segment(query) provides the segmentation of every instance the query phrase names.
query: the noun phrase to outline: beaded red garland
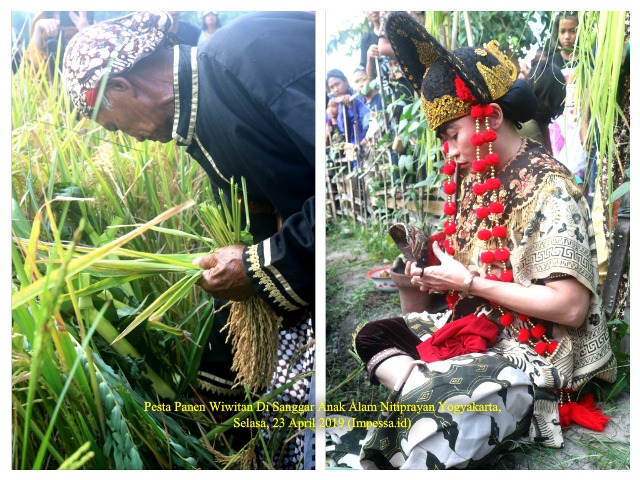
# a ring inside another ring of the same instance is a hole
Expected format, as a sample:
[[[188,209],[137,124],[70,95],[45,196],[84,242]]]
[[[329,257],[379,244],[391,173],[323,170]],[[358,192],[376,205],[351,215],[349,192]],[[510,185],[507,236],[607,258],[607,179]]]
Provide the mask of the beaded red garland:
[[[480,204],[475,211],[476,218],[480,221],[476,235],[483,243],[483,252],[479,255],[483,264],[490,264],[497,260],[501,265],[500,275],[486,274],[485,279],[509,283],[514,281],[513,273],[506,264],[510,257],[510,252],[503,242],[507,235],[507,229],[501,223],[504,206],[499,196],[501,182],[496,176],[495,167],[499,162],[499,156],[492,151],[492,142],[496,140],[496,132],[490,128],[489,119],[493,112],[492,105],[474,105],[471,110],[471,115],[475,120],[475,133],[471,138],[471,142],[476,148],[476,158],[472,165],[473,170],[478,173],[478,180],[472,187],[472,191],[478,200],[476,204]],[[546,330],[542,324],[534,325],[527,315],[518,314],[518,319],[524,325],[521,329],[514,325],[514,318],[512,314],[504,311],[502,306],[494,302],[489,302],[501,312],[500,321],[501,325],[512,330],[519,342],[529,344],[539,356],[549,355],[556,351],[558,341],[551,341],[545,336]],[[455,181],[456,163],[448,157],[449,146],[446,140],[442,146],[447,158],[440,172],[448,177],[443,184],[443,190],[446,196],[443,213],[448,217],[443,226],[446,237],[444,244],[446,253],[454,257],[455,252],[455,237],[457,233],[456,215],[458,209],[453,197],[457,191],[457,185]],[[473,98],[465,88],[464,83],[456,78],[456,87],[459,98]],[[446,299],[450,309],[453,310],[459,298],[459,292],[451,290],[447,295]],[[480,158],[480,147],[486,144],[489,152],[484,158]],[[484,119],[485,131],[480,134],[480,123]],[[486,178],[480,175],[487,171]]]

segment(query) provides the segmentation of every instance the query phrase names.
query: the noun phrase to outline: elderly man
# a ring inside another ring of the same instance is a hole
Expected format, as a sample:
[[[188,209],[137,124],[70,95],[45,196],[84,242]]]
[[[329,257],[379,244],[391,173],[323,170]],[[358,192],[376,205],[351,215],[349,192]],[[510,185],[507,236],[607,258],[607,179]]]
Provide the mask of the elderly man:
[[[220,30],[198,48],[174,44],[178,41],[171,33],[172,20],[166,12],[139,12],[88,27],[72,39],[66,50],[63,75],[65,87],[78,111],[111,131],[120,130],[138,139],[165,142],[176,140],[205,169],[214,188],[228,191],[230,177],[246,179],[251,229],[255,245],[248,247],[238,245],[228,246],[198,260],[200,266],[206,269],[201,286],[218,299],[241,300],[257,293],[281,316],[279,364],[270,388],[275,388],[314,366],[312,313],[314,297],[314,183],[315,17],[308,13],[266,12],[244,15]],[[213,393],[233,394],[235,374],[230,371],[231,351],[219,330],[227,319],[218,316],[198,373],[200,386]],[[289,390],[285,401],[305,403],[308,398],[309,381],[302,380]],[[302,352],[298,365],[289,365],[294,352]]]

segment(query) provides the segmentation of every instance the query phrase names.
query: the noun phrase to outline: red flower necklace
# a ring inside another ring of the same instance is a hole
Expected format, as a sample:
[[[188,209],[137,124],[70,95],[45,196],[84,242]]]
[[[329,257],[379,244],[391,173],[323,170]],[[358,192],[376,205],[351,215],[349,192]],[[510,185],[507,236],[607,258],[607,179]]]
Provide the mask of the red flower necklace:
[[[472,186],[472,191],[476,198],[475,216],[480,221],[476,235],[483,243],[483,251],[480,256],[481,263],[488,265],[498,261],[501,267],[500,276],[490,273],[484,278],[496,281],[513,282],[513,271],[506,266],[511,253],[506,247],[507,229],[501,223],[504,206],[499,197],[501,182],[496,176],[495,166],[499,163],[499,156],[492,151],[492,142],[496,140],[496,132],[490,128],[489,119],[493,112],[491,105],[474,105],[471,110],[471,115],[476,121],[476,133],[471,137],[471,142],[476,148],[476,159],[471,166],[477,174],[478,181]],[[505,311],[502,306],[494,302],[489,303],[500,311],[500,324],[511,329],[519,342],[529,344],[538,355],[552,354],[558,346],[558,341],[550,341],[546,336],[546,328],[541,324],[534,324],[527,315],[517,314],[518,319],[523,323],[523,328],[515,327],[513,314]],[[458,227],[456,223],[457,207],[453,197],[457,191],[457,186],[453,176],[456,170],[456,163],[449,157],[440,171],[448,177],[443,183],[443,190],[446,196],[443,213],[448,217],[444,224],[444,232],[446,236],[444,247],[446,253],[455,257],[455,237]],[[459,97],[475,102],[475,99],[461,82],[456,84]],[[450,291],[446,297],[450,309],[453,310],[459,298],[459,291]],[[483,158],[480,157],[480,147],[487,144],[489,153]],[[480,134],[480,123],[484,119],[485,131]],[[447,155],[449,150],[448,142],[444,142],[443,149]],[[481,175],[487,171],[486,177]]]
[[[499,193],[501,183],[495,174],[495,167],[499,162],[499,156],[492,152],[492,142],[496,140],[496,132],[491,129],[488,118],[493,112],[491,105],[478,105],[475,97],[461,79],[456,76],[455,83],[457,96],[464,101],[473,104],[470,114],[475,120],[476,130],[470,141],[476,148],[476,159],[471,166],[477,173],[478,181],[471,187],[476,199],[475,217],[480,221],[476,235],[483,243],[484,250],[480,256],[481,263],[488,265],[498,261],[501,266],[501,275],[488,274],[484,277],[495,281],[514,282],[513,272],[506,267],[511,253],[505,246],[506,228],[501,223],[504,206],[500,200]],[[543,324],[534,324],[526,314],[505,312],[502,306],[494,302],[489,302],[493,307],[498,309],[501,315],[499,321],[506,328],[510,328],[519,342],[529,344],[539,356],[554,354],[558,346],[558,341],[551,341],[545,336],[546,330]],[[591,396],[587,395],[579,402],[571,401],[571,390],[559,390],[559,419],[562,427],[577,423],[593,430],[603,431],[609,417],[598,411]],[[456,223],[457,207],[453,197],[458,189],[453,176],[456,170],[456,163],[449,158],[440,171],[449,178],[443,183],[443,189],[447,197],[444,207],[444,213],[448,218],[444,223],[445,243],[445,250],[448,255],[455,256],[455,237],[458,227]],[[453,310],[460,296],[458,291],[450,291],[447,296],[448,307]],[[480,158],[480,146],[488,144],[488,153],[484,158]],[[514,313],[523,325],[520,329],[514,325]],[[480,123],[484,119],[485,131],[480,134]],[[448,142],[443,145],[445,154],[448,154]],[[488,173],[484,178],[480,175],[488,169]]]

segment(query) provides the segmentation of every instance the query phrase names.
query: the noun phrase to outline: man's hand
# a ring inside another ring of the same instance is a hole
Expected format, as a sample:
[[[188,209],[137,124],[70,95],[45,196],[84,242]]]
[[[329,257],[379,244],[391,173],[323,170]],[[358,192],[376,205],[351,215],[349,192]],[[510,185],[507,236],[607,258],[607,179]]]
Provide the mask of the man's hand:
[[[32,40],[39,50],[45,51],[46,45],[46,40],[57,37],[59,30],[59,20],[54,18],[49,19],[41,18],[35,24]]]
[[[379,48],[377,44],[373,44],[371,45],[370,45],[367,51],[367,57],[370,58],[378,58],[379,56]]]
[[[349,94],[346,94],[342,95],[333,97],[333,99],[336,103],[340,104],[344,104],[346,106],[350,107],[351,105],[350,95]]]
[[[85,28],[89,26],[89,22],[87,16],[87,11],[79,11],[77,15],[74,11],[70,11],[69,16],[72,21],[78,30],[81,31]]]
[[[192,263],[206,270],[198,284],[206,291],[212,294],[215,298],[231,300],[243,300],[256,293],[256,292],[249,278],[245,272],[242,257],[243,251],[245,247],[241,245],[231,245],[217,250],[213,253],[209,255],[196,258]]]

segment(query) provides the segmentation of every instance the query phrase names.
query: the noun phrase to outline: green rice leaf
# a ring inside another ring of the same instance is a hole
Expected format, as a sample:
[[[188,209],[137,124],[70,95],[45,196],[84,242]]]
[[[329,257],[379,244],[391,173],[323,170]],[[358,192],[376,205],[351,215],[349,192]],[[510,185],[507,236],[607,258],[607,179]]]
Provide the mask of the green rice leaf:
[[[186,297],[189,293],[193,285],[199,280],[204,271],[200,271],[192,275],[185,276],[161,295],[132,321],[123,332],[112,341],[112,345],[122,339],[143,322],[147,319],[155,320],[163,314],[176,303]]]
[[[105,245],[82,257],[72,260],[67,267],[66,271],[59,269],[51,273],[51,281],[58,281],[60,276],[71,277],[89,268],[96,262],[102,259],[120,247],[152,227],[190,207],[195,203],[191,201],[175,207],[159,215],[147,223],[117,239]],[[42,293],[45,288],[45,278],[32,283],[21,289],[12,296],[12,308],[16,308]]]

